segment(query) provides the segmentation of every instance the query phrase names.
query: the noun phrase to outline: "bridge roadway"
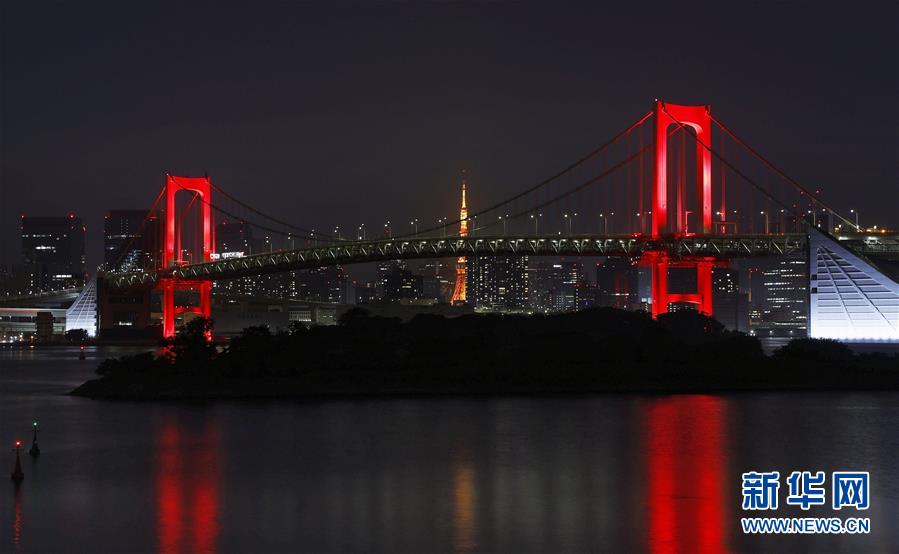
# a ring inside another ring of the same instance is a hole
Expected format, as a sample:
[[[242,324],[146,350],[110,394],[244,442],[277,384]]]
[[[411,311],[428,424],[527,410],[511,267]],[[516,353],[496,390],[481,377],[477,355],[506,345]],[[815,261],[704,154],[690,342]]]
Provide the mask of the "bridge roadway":
[[[167,270],[108,273],[105,278],[110,285],[121,287],[152,285],[162,278],[172,277],[185,280],[220,280],[260,274],[299,270],[341,264],[374,262],[397,259],[420,259],[467,256],[621,256],[638,257],[647,251],[665,251],[674,259],[692,256],[726,259],[751,256],[781,256],[804,251],[808,240],[806,234],[785,234],[781,235],[722,235],[669,237],[656,239],[641,235],[514,236],[471,236],[382,238],[371,240],[341,241],[302,249],[286,250],[174,267]]]
[[[57,303],[70,303],[76,299],[81,293],[84,287],[69,287],[71,288],[12,295],[0,295],[0,306],[40,306]]]
[[[808,238],[804,232],[778,235],[704,235],[672,236],[655,239],[642,235],[513,236],[495,236],[405,237],[335,242],[324,245],[292,250],[286,250],[174,267],[167,270],[107,273],[107,283],[117,287],[129,287],[155,284],[159,279],[171,277],[186,280],[221,280],[261,274],[307,269],[332,265],[374,262],[397,259],[420,259],[467,256],[621,256],[638,257],[647,251],[665,251],[674,260],[686,257],[709,257],[719,259],[764,256],[781,256],[805,252]],[[894,237],[876,242],[860,237],[841,237],[840,243],[863,255],[880,255],[891,252],[899,252],[899,242]]]

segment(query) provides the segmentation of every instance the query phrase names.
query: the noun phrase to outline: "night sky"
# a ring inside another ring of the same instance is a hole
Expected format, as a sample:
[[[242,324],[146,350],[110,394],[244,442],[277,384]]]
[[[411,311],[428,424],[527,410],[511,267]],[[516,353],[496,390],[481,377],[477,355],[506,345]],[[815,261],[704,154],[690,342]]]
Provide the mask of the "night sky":
[[[711,103],[714,114],[803,183],[822,188],[822,197],[843,212],[858,208],[864,224],[899,225],[899,3],[720,3],[694,9],[656,8],[639,1],[633,8],[537,6],[511,3],[348,5],[337,8],[251,2],[188,7],[151,2],[114,4],[5,2],[0,17],[2,48],[0,115],[0,259],[8,263],[18,258],[18,215],[80,214],[89,227],[90,264],[99,263],[103,213],[110,208],[149,208],[166,173],[200,176],[207,171],[218,185],[269,212],[306,227],[381,225],[385,219],[429,221],[457,213],[459,170],[468,169],[474,206],[498,200],[563,167],[646,112],[656,96],[677,103]]]

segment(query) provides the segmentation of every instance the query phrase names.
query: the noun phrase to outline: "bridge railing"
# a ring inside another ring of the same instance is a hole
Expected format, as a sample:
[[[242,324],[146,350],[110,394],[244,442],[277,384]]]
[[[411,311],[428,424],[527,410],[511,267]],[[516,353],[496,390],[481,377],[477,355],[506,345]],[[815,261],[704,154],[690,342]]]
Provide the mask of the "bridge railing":
[[[282,251],[181,266],[162,271],[114,273],[107,274],[106,279],[114,286],[135,286],[152,284],[165,277],[187,280],[225,279],[342,264],[374,262],[396,259],[419,259],[468,256],[619,256],[638,257],[647,251],[664,251],[674,258],[691,257],[728,258],[732,257],[784,255],[803,251],[807,238],[804,234],[784,235],[748,235],[738,236],[718,235],[700,236],[696,235],[655,239],[642,235],[599,236],[595,235],[569,236],[495,236],[385,239],[350,241],[318,247]]]
[[[64,289],[52,290],[29,293],[6,295],[0,296],[0,302],[17,301],[23,300],[38,299],[59,296],[65,296],[72,295],[76,296],[81,293],[84,287],[70,287]]]

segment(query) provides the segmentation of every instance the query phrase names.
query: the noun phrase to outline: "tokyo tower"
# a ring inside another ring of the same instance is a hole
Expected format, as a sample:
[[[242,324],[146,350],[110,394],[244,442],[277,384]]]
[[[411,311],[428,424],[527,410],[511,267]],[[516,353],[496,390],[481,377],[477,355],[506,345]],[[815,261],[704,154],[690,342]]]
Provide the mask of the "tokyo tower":
[[[457,258],[456,271],[456,280],[454,290],[452,297],[452,304],[461,304],[466,302],[466,259],[463,255],[462,257]],[[468,236],[468,228],[466,194],[466,183],[463,176],[462,185],[462,194],[460,214],[460,228],[459,235],[463,237]]]

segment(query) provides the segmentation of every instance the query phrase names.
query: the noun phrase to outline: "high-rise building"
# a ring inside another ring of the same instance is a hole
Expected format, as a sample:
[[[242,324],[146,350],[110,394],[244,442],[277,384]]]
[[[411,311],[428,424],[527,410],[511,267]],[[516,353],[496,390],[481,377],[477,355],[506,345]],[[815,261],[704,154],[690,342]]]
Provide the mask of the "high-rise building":
[[[713,315],[723,326],[729,330],[748,332],[749,328],[749,317],[748,294],[740,291],[739,270],[732,268],[714,268],[712,272],[712,303]]]
[[[632,304],[631,308],[636,310],[651,311],[652,295],[652,272],[650,267],[642,266],[636,263],[632,267],[632,278],[631,283],[634,285],[630,296]]]
[[[807,262],[802,256],[785,256],[773,260],[760,272],[764,294],[759,298],[753,293],[753,303],[756,304],[760,315],[756,330],[761,336],[803,336],[807,330],[808,307],[808,285]]]
[[[252,254],[253,250],[253,238],[251,225],[243,222],[222,221],[216,225],[215,234],[215,249],[214,258],[219,259],[237,258]],[[269,276],[249,276],[214,282],[213,286],[216,294],[226,294],[234,297],[259,295],[268,297],[272,297],[271,284]],[[281,274],[277,280],[281,281]]]
[[[422,277],[422,297],[428,299],[433,299],[440,303],[446,303],[451,301],[452,295],[455,289],[455,279],[458,274],[442,260],[433,260],[425,263],[420,266],[419,271]],[[448,278],[449,272],[453,270],[453,278]]]
[[[369,304],[381,302],[396,302],[408,300],[417,300],[425,298],[424,291],[425,277],[420,274],[413,273],[402,260],[390,260],[378,264],[377,272],[377,278],[373,280],[354,287],[356,303],[361,304]],[[434,298],[430,296],[426,298]]]
[[[484,256],[482,257],[469,257],[467,261],[466,276],[467,301],[478,307],[501,311],[519,311],[527,309],[529,305],[529,291],[528,260],[527,256],[504,256],[494,257]]]
[[[375,289],[374,298],[377,300],[383,300],[386,295],[387,284],[388,276],[395,271],[401,271],[406,269],[406,263],[402,260],[390,260],[381,262],[377,266],[377,276],[374,283]]]
[[[108,271],[126,271],[142,268],[156,267],[161,256],[162,243],[161,236],[161,220],[157,213],[144,210],[110,210],[104,218],[104,269]]]
[[[467,298],[467,276],[466,278],[467,267],[466,258],[463,256],[457,259],[456,268],[456,276],[455,285],[451,301],[454,304],[461,304],[466,302]],[[460,236],[464,237],[468,235],[468,217],[466,197],[466,183],[463,177],[460,216]]]
[[[416,272],[401,260],[391,260],[378,263],[376,279],[355,285],[356,304],[392,303],[426,305],[443,304],[450,302],[455,285],[454,266],[439,260],[432,260],[420,265]]]
[[[357,304],[371,304],[379,300],[376,281],[367,281],[369,282],[362,283],[356,287],[356,300]]]
[[[583,272],[583,264],[577,261],[550,261],[540,260],[531,271],[530,300],[531,308],[535,311],[545,313],[558,313],[575,311],[584,307],[587,299],[585,293],[586,289]]]
[[[296,293],[282,296],[284,297],[293,297],[305,300],[338,304],[356,304],[355,288],[343,267],[338,265],[295,272]]]
[[[62,217],[36,217],[22,216],[21,223],[22,258],[27,276],[27,287],[31,291],[55,290],[83,285],[85,281],[85,240],[86,230],[81,219],[74,214]]]
[[[763,302],[762,300],[765,295],[764,283],[762,273],[762,269],[755,263],[747,266],[745,273],[747,279],[746,290],[748,294],[749,310],[749,325],[751,330],[759,326],[762,320],[762,310]]]
[[[596,305],[603,307],[612,307],[620,309],[629,309],[640,302],[639,285],[638,281],[639,275],[638,268],[630,258],[624,257],[607,257],[596,265]]]
[[[404,266],[399,265],[395,265],[383,276],[383,294],[382,299],[388,301],[396,301],[403,300],[418,299],[422,297],[423,277],[413,273]]]
[[[301,290],[310,279],[314,281],[314,277],[307,279],[299,272],[287,272],[262,275],[248,276],[214,283],[214,287],[217,292],[240,296],[258,295],[270,298],[304,298],[307,291]],[[267,252],[273,249],[270,238],[266,236],[261,237],[254,235],[252,226],[248,223],[240,221],[222,221],[217,224],[215,236],[216,248],[212,258],[219,259],[240,258],[246,256]]]
[[[541,259],[534,264],[529,270],[530,276],[530,293],[529,297],[531,309],[539,313],[554,313],[554,308],[552,298],[553,293],[562,288],[564,277],[561,265],[545,259]]]

